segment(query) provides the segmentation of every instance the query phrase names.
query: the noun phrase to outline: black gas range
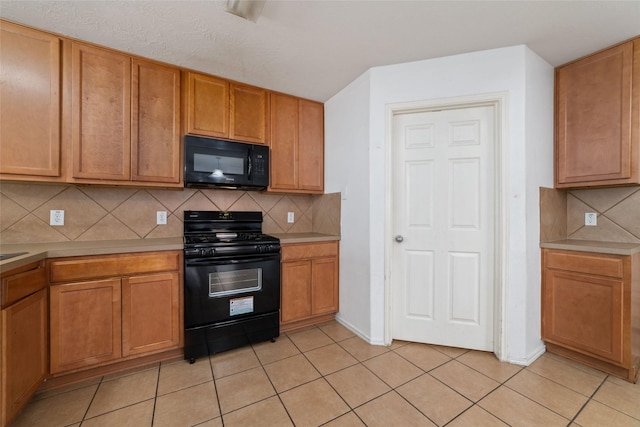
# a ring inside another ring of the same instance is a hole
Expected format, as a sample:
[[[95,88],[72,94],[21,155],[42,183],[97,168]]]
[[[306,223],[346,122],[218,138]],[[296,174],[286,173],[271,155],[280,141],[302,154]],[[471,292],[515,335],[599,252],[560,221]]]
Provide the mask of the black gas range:
[[[193,362],[198,357],[212,354],[260,341],[273,340],[279,336],[280,286],[280,239],[262,233],[262,213],[242,211],[184,211],[184,244],[185,266],[184,289],[185,359]]]

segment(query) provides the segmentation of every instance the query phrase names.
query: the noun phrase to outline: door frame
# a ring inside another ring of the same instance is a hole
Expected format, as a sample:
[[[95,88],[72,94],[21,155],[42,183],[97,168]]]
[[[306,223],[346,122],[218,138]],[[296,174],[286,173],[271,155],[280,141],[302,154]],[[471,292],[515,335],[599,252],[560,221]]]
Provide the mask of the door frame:
[[[393,172],[392,168],[393,158],[393,119],[396,114],[427,112],[485,106],[492,107],[494,112],[494,133],[496,145],[494,151],[495,170],[494,185],[494,210],[495,214],[494,233],[494,339],[493,352],[500,361],[506,361],[507,351],[506,336],[506,321],[507,282],[508,214],[507,194],[508,184],[508,123],[507,118],[508,92],[497,92],[484,94],[400,103],[388,104],[386,108],[385,121],[386,134],[385,139],[386,148],[385,159],[385,237],[384,241],[385,263],[384,296],[385,300],[384,335],[385,344],[390,346],[392,339],[392,294],[391,283],[392,277],[393,233],[392,184]]]

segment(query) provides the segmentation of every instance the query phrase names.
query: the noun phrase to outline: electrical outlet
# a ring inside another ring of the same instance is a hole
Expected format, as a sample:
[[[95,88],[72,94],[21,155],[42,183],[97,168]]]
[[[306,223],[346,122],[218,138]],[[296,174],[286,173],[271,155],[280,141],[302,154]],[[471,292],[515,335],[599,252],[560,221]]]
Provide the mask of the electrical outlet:
[[[597,213],[585,213],[585,226],[596,226],[597,224]]]
[[[50,210],[50,225],[53,226],[63,226],[64,224],[64,210]]]
[[[167,212],[165,211],[157,211],[157,224],[160,225],[166,225],[167,223]]]
[[[294,223],[294,212],[288,212],[287,215],[287,222],[290,223]]]

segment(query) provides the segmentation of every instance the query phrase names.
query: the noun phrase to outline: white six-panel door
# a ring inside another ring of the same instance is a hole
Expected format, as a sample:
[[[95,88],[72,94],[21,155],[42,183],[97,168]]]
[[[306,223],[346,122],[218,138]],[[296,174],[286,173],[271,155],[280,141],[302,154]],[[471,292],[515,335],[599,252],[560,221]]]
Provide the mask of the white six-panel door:
[[[493,351],[494,287],[494,254],[495,148],[494,109],[490,105],[465,108],[396,114],[393,119],[392,208],[392,225],[394,236],[391,268],[392,338],[403,340]]]

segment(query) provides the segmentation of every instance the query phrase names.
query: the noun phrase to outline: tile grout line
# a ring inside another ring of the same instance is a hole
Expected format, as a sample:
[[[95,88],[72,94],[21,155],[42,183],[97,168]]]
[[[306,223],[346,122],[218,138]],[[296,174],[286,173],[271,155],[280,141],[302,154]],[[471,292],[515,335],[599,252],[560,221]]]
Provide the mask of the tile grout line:
[[[157,404],[158,394],[159,389],[161,372],[162,368],[162,362],[160,362],[158,368],[157,379],[156,384],[156,388],[153,400],[153,407],[151,419],[151,425],[152,427],[154,423]]]
[[[607,374],[598,386],[588,398],[587,400],[581,407],[570,421],[569,425],[575,423],[575,421],[585,408],[593,399],[593,398],[597,393],[609,377]]]
[[[509,423],[501,418],[497,415],[491,412],[479,405],[480,402],[500,388],[500,387],[505,386],[508,381],[526,369],[526,367],[522,367],[516,372],[501,382],[489,377],[485,374],[470,366],[461,361],[458,361],[471,369],[497,382],[498,382],[498,386],[493,389],[481,398],[476,402],[472,401],[462,394],[462,396],[466,398],[472,402],[472,405],[470,406],[455,417],[445,424],[445,426],[448,425],[461,416],[470,410],[474,407],[476,407],[499,420],[509,426]],[[434,377],[435,379],[439,381],[444,385],[450,388],[452,388],[447,384]],[[456,359],[461,356],[460,354]],[[466,352],[462,354],[469,353]]]
[[[276,394],[275,394],[292,424],[292,425],[296,426],[291,415],[284,402],[283,402],[281,397],[271,378],[268,374],[265,368],[264,364],[258,355],[252,343],[251,347],[252,351],[259,363],[273,389]],[[274,396],[271,396],[266,398],[259,401],[263,401],[269,399]],[[221,415],[222,422],[224,427],[224,419],[222,415],[222,410]],[[247,405],[242,408],[249,406],[251,405]],[[291,341],[288,336],[286,337]],[[271,342],[275,344],[275,341]],[[291,343],[295,346],[293,342]],[[258,403],[255,402],[251,404]]]
[[[104,376],[102,376],[90,401],[80,421],[80,426],[84,422],[91,406],[93,402],[96,397],[99,390],[104,380]]]
[[[397,388],[401,387],[416,379],[429,374],[428,372],[406,359],[389,347],[389,352],[393,352],[400,357],[421,371],[423,373],[414,378],[395,387],[393,387],[368,368],[362,361],[358,359],[338,342],[334,340],[337,345],[357,360],[357,364],[352,365],[331,373],[332,374],[339,372],[357,365],[360,365],[390,388],[388,391],[361,404],[351,410],[364,424],[364,421],[358,415],[355,410],[383,396],[393,392],[427,419],[434,424],[437,425],[437,423],[424,413],[411,402],[406,399],[401,393],[397,391]],[[455,359],[445,353],[439,352],[450,358],[449,360],[438,366],[433,368],[434,369],[447,363]],[[331,384],[328,380],[326,380],[335,392],[344,400],[340,394]],[[387,352],[381,354],[364,360],[369,360],[387,353]]]
[[[287,335],[290,340],[307,361],[316,371],[320,376],[328,385],[338,396],[349,409],[350,410],[320,425],[324,425],[337,419],[351,412],[362,421],[355,411],[345,400],[329,381],[327,380],[325,375],[321,372],[318,369],[308,357],[307,358],[306,352],[301,351],[300,349],[291,338]],[[342,348],[333,338],[324,331],[317,325],[313,325],[315,330],[316,329],[326,336],[331,340],[332,344],[328,344],[325,346],[320,346],[320,347],[308,350],[308,352],[327,347],[333,344],[337,344],[339,348]],[[338,372],[347,368],[344,368],[339,370],[331,373]],[[291,390],[301,386],[302,384],[290,389]],[[310,381],[304,384],[308,384],[312,382],[317,380]],[[292,418],[291,422],[295,425]],[[343,349],[345,352],[347,351]]]

